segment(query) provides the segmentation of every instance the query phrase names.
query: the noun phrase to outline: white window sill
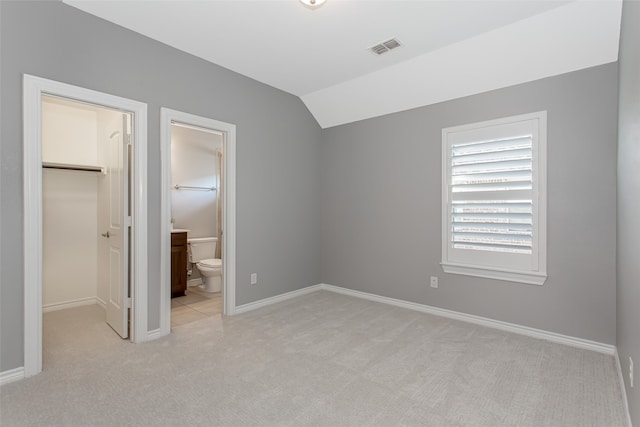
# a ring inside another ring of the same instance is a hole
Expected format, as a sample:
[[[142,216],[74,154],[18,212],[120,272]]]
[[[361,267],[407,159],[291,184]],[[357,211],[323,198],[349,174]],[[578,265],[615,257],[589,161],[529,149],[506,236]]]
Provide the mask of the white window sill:
[[[460,264],[442,262],[441,264],[444,272],[449,273],[500,280],[530,284],[535,285],[543,285],[547,277],[546,273],[517,271],[486,268]]]

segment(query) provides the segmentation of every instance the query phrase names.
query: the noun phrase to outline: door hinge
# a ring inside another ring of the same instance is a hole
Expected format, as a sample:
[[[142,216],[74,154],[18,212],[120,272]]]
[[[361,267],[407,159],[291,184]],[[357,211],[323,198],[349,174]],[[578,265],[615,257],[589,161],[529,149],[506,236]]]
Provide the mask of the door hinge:
[[[133,226],[132,225],[132,218],[131,216],[127,216],[126,219],[126,225],[129,227]]]
[[[132,301],[131,297],[127,297],[126,299],[125,297],[125,308],[132,308]]]

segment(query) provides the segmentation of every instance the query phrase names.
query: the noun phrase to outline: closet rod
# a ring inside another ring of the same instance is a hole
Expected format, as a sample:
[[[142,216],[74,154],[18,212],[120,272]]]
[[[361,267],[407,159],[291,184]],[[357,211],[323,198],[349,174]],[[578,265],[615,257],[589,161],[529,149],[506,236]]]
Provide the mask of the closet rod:
[[[104,170],[104,168],[99,166],[79,165],[57,163],[43,162],[42,167],[49,169],[70,170],[77,171],[98,172],[102,173]]]
[[[204,187],[192,186],[174,185],[174,187],[173,188],[178,190],[183,189],[193,190],[208,191],[215,191],[217,187]]]

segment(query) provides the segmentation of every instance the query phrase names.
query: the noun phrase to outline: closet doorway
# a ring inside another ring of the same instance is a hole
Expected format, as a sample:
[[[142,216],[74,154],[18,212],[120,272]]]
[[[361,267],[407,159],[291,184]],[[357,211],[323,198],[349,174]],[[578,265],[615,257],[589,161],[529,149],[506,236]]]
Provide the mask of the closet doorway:
[[[24,362],[25,376],[35,375],[42,370],[43,339],[43,311],[62,313],[64,309],[77,310],[83,306],[92,306],[91,316],[102,320],[112,328],[111,336],[138,342],[148,340],[147,322],[146,162],[146,105],[135,101],[32,76],[24,75],[24,202],[25,358]]]
[[[130,229],[130,150],[132,114],[95,105],[52,96],[42,96],[42,157],[43,163],[42,182],[43,204],[43,311],[48,312],[95,304],[103,309],[106,323],[122,338],[129,338],[130,281],[129,277]]]

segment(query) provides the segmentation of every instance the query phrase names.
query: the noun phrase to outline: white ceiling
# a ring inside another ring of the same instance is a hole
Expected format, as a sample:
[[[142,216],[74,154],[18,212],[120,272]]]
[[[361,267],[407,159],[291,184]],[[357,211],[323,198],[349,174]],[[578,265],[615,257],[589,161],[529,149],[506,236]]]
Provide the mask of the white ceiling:
[[[242,0],[174,1],[63,0],[67,4],[264,83],[301,97],[320,125],[324,128],[506,86],[617,60],[621,0],[578,1],[504,0],[437,1],[365,0],[329,0],[320,8],[313,10],[303,7],[298,0]],[[372,54],[366,48],[395,36],[404,46],[379,56]],[[533,59],[527,62],[527,55],[518,55],[519,66],[513,67],[507,61],[524,46]],[[480,79],[460,71],[458,67],[470,67],[481,72]],[[512,69],[507,72],[495,72],[505,66]],[[573,57],[577,48],[580,53],[577,60]]]

